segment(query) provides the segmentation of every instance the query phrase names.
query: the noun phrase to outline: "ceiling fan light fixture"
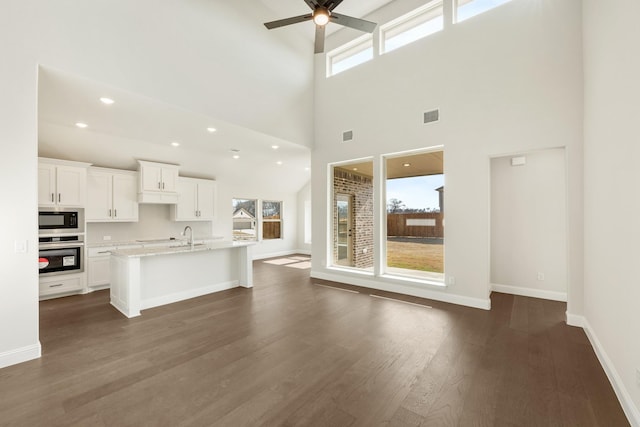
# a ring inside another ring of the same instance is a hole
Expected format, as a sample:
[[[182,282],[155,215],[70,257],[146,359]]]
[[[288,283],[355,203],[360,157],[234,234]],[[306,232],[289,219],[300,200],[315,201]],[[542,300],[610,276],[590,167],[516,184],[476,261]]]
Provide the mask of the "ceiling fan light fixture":
[[[319,7],[314,10],[313,15],[313,20],[316,25],[323,26],[327,24],[329,22],[331,13],[330,12],[327,8],[321,7]]]

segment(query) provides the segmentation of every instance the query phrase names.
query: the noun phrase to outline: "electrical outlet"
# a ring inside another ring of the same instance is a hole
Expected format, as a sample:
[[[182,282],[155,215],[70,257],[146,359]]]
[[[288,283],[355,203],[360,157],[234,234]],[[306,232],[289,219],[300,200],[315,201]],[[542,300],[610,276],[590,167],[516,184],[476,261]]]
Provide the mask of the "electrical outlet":
[[[545,279],[545,274],[542,272],[538,272],[537,275],[537,280],[540,281],[544,281]]]
[[[456,280],[454,276],[449,276],[447,279],[447,284],[450,286],[452,286],[456,284]]]
[[[103,241],[109,241],[111,240],[111,236],[103,236]]]

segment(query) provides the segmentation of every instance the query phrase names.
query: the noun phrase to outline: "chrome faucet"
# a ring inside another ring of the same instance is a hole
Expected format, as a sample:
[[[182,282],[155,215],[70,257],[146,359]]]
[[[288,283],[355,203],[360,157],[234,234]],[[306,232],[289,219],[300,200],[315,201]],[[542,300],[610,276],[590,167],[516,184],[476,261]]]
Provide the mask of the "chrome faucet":
[[[183,236],[187,236],[186,235],[187,230],[189,230],[189,236],[188,243],[191,247],[193,250],[194,244],[193,235],[193,231],[191,227],[187,225],[182,233]]]

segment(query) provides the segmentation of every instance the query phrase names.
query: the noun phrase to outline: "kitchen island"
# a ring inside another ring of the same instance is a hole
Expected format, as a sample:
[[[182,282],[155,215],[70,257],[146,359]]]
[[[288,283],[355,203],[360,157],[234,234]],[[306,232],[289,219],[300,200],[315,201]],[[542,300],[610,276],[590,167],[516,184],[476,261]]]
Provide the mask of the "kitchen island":
[[[252,287],[252,269],[251,248],[255,243],[249,242],[211,241],[206,243],[194,245],[179,245],[171,247],[153,247],[118,250],[111,254],[111,304],[128,318],[139,316],[142,310],[240,286],[248,288]]]

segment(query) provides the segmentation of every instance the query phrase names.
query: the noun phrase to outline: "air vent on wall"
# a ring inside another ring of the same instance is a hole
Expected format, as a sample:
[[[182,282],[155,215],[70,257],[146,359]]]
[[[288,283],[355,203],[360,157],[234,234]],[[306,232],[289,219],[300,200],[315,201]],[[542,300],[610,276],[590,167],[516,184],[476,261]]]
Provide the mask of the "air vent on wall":
[[[439,121],[439,109],[435,109],[435,110],[424,112],[423,117],[423,123],[425,124]]]
[[[353,139],[353,132],[354,131],[351,130],[343,132],[342,138],[342,142],[346,142],[354,140]]]

